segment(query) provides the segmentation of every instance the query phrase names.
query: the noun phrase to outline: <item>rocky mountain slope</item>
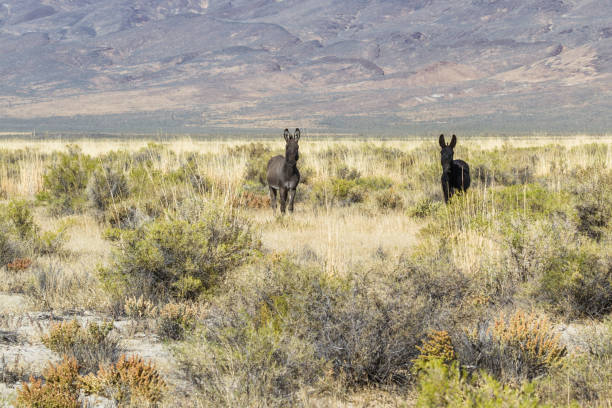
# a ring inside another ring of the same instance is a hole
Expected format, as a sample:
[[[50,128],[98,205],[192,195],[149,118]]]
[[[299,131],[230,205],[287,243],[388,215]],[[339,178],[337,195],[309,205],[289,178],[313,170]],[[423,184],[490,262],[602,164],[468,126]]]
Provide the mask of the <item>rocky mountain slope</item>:
[[[446,131],[470,133],[495,132],[607,132],[612,124],[612,2],[589,0],[345,0],[134,0],[4,0],[0,4],[0,131],[21,129],[126,132],[157,131],[206,133],[265,132],[298,125],[312,132],[346,132],[378,135]]]

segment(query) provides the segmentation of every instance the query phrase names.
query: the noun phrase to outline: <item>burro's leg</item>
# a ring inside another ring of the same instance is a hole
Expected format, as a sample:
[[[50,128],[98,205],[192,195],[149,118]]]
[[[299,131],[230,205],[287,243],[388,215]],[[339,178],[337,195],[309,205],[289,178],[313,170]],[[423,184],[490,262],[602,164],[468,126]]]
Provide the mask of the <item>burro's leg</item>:
[[[288,195],[289,195],[289,199],[288,208],[290,212],[293,212],[294,208],[294,201],[296,193],[296,189],[290,189]]]
[[[441,183],[443,192],[444,198],[445,203],[447,203],[450,197],[449,185],[448,181],[443,179]]]
[[[270,204],[273,210],[274,213],[276,209],[276,201],[277,191],[273,187],[269,187],[270,200]]]
[[[279,190],[280,196],[280,207],[281,213],[285,213],[287,199],[288,191],[286,188],[281,187]]]

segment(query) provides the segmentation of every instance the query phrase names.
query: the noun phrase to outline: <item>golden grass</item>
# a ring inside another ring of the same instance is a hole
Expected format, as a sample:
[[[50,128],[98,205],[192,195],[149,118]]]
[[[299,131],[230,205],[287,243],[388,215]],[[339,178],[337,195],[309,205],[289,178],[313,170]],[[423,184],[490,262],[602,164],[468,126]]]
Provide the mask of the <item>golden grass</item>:
[[[219,153],[230,147],[252,142],[260,142],[275,148],[284,148],[284,142],[279,132],[278,138],[254,139],[200,139],[187,136],[169,137],[127,137],[119,139],[99,138],[75,138],[44,140],[27,140],[27,138],[8,138],[2,141],[2,149],[13,150],[31,148],[42,152],[65,151],[68,144],[75,144],[81,147],[84,153],[89,154],[93,156],[115,150],[135,151],[152,143],[160,143],[177,153],[191,152],[210,153]],[[514,147],[532,147],[553,144],[570,147],[591,143],[612,143],[612,135],[594,136],[590,135],[556,136],[537,135],[521,137],[460,137],[462,143],[469,143],[486,150],[497,148],[506,143]],[[437,146],[437,134],[426,137],[403,139],[389,139],[365,138],[353,139],[349,138],[337,139],[333,136],[319,137],[315,140],[308,140],[307,136],[302,136],[300,149],[305,152],[310,149],[321,150],[339,145],[372,144],[376,146],[396,147],[406,151],[425,143],[433,143]]]
[[[262,239],[265,247],[275,251],[287,252],[302,257],[314,256],[325,265],[327,271],[333,273],[348,273],[352,268],[381,256],[397,257],[414,243],[420,225],[410,218],[399,212],[383,213],[369,213],[351,207],[316,210],[297,207],[290,219],[275,217],[269,209],[250,212],[253,219],[262,226]]]

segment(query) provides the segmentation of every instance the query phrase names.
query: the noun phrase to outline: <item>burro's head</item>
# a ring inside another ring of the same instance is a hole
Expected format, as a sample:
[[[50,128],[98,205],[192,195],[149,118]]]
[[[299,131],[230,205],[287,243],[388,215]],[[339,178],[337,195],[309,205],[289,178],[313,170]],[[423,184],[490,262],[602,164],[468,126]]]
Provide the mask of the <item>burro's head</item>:
[[[292,136],[288,129],[285,129],[284,134],[284,138],[286,142],[285,154],[285,158],[287,162],[294,164],[298,161],[299,157],[299,147],[298,142],[300,138],[301,133],[299,128],[297,128]]]
[[[444,172],[449,172],[452,164],[454,152],[454,148],[456,144],[457,140],[456,135],[453,134],[451,140],[450,145],[445,143],[444,135],[442,133],[439,138],[439,143],[441,147],[441,164]]]

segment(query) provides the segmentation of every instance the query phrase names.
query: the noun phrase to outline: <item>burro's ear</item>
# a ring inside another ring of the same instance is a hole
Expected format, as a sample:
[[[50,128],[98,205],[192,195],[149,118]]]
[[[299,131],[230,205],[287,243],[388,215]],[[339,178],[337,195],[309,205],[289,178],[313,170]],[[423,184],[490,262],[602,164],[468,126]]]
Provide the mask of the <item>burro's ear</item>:
[[[444,136],[442,133],[439,137],[439,143],[442,148],[446,147],[445,138],[444,140]]]
[[[294,138],[297,142],[300,139],[301,133],[299,128],[296,128],[294,134]]]
[[[284,137],[285,141],[289,142],[290,134],[287,128],[286,130],[285,128],[284,133]]]
[[[454,148],[456,144],[457,140],[456,134],[455,136],[453,133],[451,140],[451,142],[449,146],[452,148]]]

